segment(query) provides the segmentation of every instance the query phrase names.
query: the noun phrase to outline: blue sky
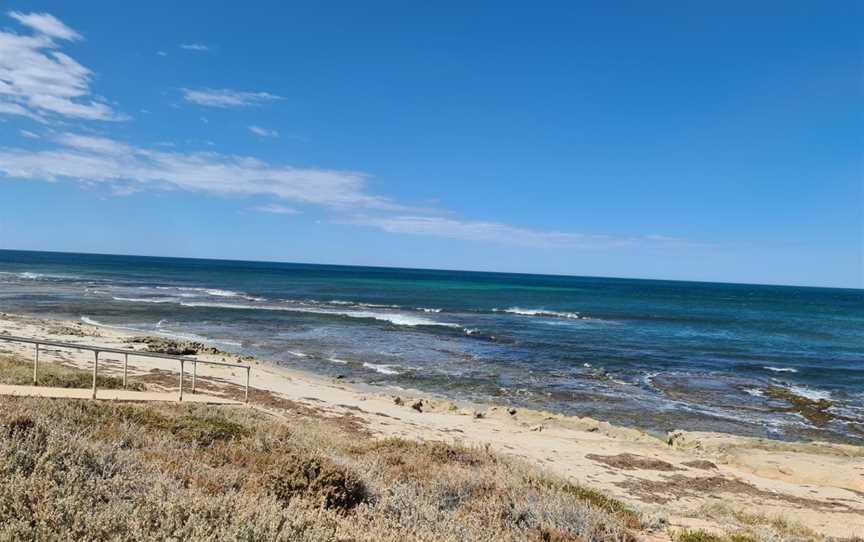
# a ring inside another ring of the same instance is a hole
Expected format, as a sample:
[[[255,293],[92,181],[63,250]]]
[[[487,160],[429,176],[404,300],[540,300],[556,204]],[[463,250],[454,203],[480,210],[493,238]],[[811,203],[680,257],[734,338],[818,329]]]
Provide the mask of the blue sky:
[[[864,287],[864,197],[862,193],[862,12],[857,2],[538,2],[256,2],[68,2],[10,1],[0,15],[0,248],[7,248],[657,278]]]

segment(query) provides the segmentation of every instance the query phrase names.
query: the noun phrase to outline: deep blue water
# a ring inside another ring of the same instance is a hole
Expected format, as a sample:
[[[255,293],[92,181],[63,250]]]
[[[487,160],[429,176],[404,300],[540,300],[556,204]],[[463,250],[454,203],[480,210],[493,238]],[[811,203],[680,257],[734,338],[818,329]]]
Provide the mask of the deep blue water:
[[[341,374],[353,380],[442,393],[458,399],[497,402],[589,416],[659,432],[671,429],[714,430],[775,437],[864,440],[864,291],[858,290],[466,272],[7,251],[0,251],[0,311],[77,319],[177,337],[207,340],[224,349],[253,354],[283,364],[328,375]],[[817,428],[779,401],[761,393],[773,385],[801,395],[831,400],[837,420]]]

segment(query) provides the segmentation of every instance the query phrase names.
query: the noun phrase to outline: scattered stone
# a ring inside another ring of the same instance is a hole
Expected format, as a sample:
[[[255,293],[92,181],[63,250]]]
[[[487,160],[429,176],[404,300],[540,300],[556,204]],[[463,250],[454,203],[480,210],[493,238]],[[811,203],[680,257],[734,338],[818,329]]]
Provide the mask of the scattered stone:
[[[485,417],[484,413],[479,411],[474,411],[473,414],[474,419],[481,419]]]
[[[536,425],[532,427],[528,430],[535,432],[540,432],[544,429],[543,425]]]
[[[395,396],[394,399],[394,404],[396,404],[398,406],[402,406],[404,405],[404,401],[401,397],[397,396]]]
[[[516,415],[517,411],[516,409],[511,407],[507,409],[508,414],[512,415],[510,416]]]
[[[411,408],[417,411],[422,413],[423,411],[423,402],[422,400],[418,400],[411,405]]]

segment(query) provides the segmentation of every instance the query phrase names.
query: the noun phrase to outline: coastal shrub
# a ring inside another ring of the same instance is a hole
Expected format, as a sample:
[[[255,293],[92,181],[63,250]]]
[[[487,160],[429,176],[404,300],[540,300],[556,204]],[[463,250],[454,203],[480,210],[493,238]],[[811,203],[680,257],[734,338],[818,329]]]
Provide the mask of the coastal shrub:
[[[321,504],[326,508],[331,508],[347,511],[365,500],[366,494],[364,485],[356,476],[343,467],[335,464],[327,458],[315,456],[309,457],[293,453],[288,453],[280,457],[264,481],[266,489],[280,501],[287,504],[295,497],[303,496]]]
[[[339,421],[294,413],[288,423],[250,409],[182,404],[141,405],[54,399],[0,397],[0,541],[109,540],[265,540],[315,542],[523,541],[594,542],[627,542],[634,536],[619,516],[565,488],[564,481],[539,485],[526,482],[541,476],[532,467],[496,456],[486,450],[436,442],[420,443],[394,439],[378,440],[340,430]]]

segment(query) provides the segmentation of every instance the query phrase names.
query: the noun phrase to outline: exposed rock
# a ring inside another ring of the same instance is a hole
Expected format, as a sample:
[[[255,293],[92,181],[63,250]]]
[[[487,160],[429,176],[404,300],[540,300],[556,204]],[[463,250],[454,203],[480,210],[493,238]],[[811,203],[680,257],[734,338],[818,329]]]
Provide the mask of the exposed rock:
[[[70,325],[49,323],[47,326],[47,333],[54,335],[59,335],[81,337],[99,337],[100,335],[98,328],[88,326],[78,323],[71,323]]]
[[[147,336],[143,337],[133,337],[125,339],[124,342],[128,344],[144,344],[149,352],[161,353],[171,355],[186,355],[201,354],[222,355],[227,353],[216,348],[205,345],[203,343],[191,341],[181,341],[158,337]],[[248,359],[247,356],[241,359]]]
[[[402,406],[404,405],[404,401],[401,397],[397,396],[395,396],[393,400],[394,402],[397,406]]]
[[[411,408],[417,411],[422,413],[423,411],[423,402],[422,400],[418,400],[411,405]]]
[[[826,399],[813,399],[799,395],[787,389],[775,386],[771,386],[762,391],[767,397],[788,402],[790,407],[782,410],[796,412],[816,426],[823,426],[835,418],[835,417],[828,409],[832,406],[832,402]]]

